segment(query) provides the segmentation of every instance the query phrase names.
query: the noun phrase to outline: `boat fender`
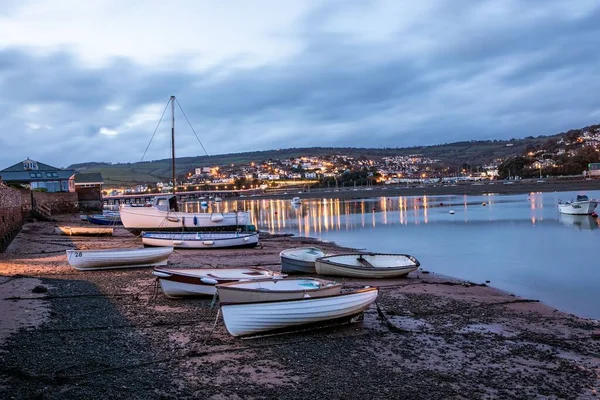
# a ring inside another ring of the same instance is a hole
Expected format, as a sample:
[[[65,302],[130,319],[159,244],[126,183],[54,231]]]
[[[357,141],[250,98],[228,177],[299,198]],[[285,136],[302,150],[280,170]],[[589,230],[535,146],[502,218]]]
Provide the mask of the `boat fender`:
[[[205,245],[210,245],[214,244],[214,241],[208,240],[206,240],[201,243]]]
[[[248,237],[244,237],[243,239],[244,241],[248,241],[250,239]]]
[[[203,277],[199,280],[203,283],[211,285],[215,285],[219,283],[218,282],[217,280],[206,277]]]
[[[173,240],[173,245],[179,245],[183,244],[183,241],[181,240]]]
[[[214,222],[220,222],[224,220],[224,217],[222,213],[221,214],[217,214],[211,215],[211,221]]]
[[[166,273],[158,271],[153,271],[153,275],[162,278],[167,278],[171,277],[171,274]]]
[[[197,216],[194,216],[193,221],[194,225],[197,226],[198,224],[198,220]]]
[[[303,297],[304,298],[311,298],[311,296],[307,293],[305,293]]]

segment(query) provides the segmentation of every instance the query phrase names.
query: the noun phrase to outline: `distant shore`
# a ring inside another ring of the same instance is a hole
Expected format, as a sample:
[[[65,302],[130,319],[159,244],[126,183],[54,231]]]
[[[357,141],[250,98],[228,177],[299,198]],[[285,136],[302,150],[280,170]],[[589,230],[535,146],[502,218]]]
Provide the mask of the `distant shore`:
[[[514,194],[538,192],[557,192],[574,191],[583,192],[595,190],[600,190],[600,179],[590,180],[578,180],[544,179],[543,182],[535,180],[507,181],[501,181],[447,185],[427,185],[412,187],[393,185],[333,189],[313,189],[301,192],[291,189],[283,193],[269,193],[251,196],[251,198],[281,198],[290,199],[294,197],[307,198],[359,198],[389,196],[409,196],[460,195],[479,195],[488,193],[501,194]]]

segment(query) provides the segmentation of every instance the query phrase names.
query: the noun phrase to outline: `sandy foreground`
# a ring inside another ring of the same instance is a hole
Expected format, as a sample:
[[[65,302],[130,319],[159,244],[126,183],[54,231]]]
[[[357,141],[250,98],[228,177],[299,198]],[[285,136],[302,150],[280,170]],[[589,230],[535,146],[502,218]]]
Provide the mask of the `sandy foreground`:
[[[141,247],[141,240],[119,227],[113,237],[95,238],[58,236],[52,232],[55,224],[83,225],[75,215],[57,216],[58,222],[29,222],[0,257],[0,399],[38,398],[43,399],[117,398],[138,399],[260,399],[269,398],[302,399],[448,399],[498,399],[595,398],[600,388],[600,322],[560,312],[536,301],[515,296],[484,285],[463,282],[427,272],[427,266],[403,280],[363,281],[336,278],[347,290],[368,285],[380,287],[379,298],[364,315],[363,322],[242,340],[229,335],[210,298],[170,300],[157,290],[150,268],[81,272],[69,267],[64,250],[124,247]],[[331,243],[321,243],[309,238],[264,235],[261,248],[233,250],[176,250],[168,262],[174,266],[259,266],[279,270],[279,251],[292,247],[316,245],[332,253],[347,251]]]

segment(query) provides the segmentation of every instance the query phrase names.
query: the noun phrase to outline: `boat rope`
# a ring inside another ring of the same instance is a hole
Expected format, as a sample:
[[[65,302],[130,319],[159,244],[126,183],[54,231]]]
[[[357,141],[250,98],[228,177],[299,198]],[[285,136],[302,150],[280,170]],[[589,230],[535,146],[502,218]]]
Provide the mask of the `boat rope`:
[[[193,132],[201,146],[207,156],[210,156],[206,150],[204,146],[200,140],[199,137],[195,131],[183,109],[177,99],[175,97],[175,102],[176,102],[185,118]]]
[[[215,318],[214,323],[210,331],[207,336],[202,343],[202,346],[205,346],[208,341],[211,337],[213,333],[214,332],[220,317],[221,309],[219,308],[217,312],[217,314]]]
[[[170,102],[170,100],[169,100],[166,105],[155,129],[150,140],[150,141],[147,146],[140,161],[140,162],[143,161],[144,158],[157,131],[164,116]]]

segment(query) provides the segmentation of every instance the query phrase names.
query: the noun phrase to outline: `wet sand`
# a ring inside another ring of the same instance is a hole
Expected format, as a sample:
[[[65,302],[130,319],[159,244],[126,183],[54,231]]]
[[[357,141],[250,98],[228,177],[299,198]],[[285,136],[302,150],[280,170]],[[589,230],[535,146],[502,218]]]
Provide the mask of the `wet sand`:
[[[150,268],[80,272],[67,265],[65,250],[122,247],[141,247],[141,241],[123,229],[116,229],[114,237],[93,238],[60,236],[53,233],[54,222],[28,222],[4,254],[0,254],[0,398],[78,399],[83,398],[173,399],[192,398],[216,399],[277,398],[296,399],[319,398],[387,399],[394,398],[429,399],[471,399],[594,398],[600,387],[600,322],[562,313],[532,299],[521,298],[478,283],[464,282],[427,272],[427,266],[403,279],[379,281],[336,278],[347,290],[368,285],[380,287],[379,299],[365,312],[363,322],[243,340],[229,336],[210,298],[172,300],[158,292]],[[261,266],[275,270],[280,269],[278,252],[289,247],[317,245],[332,253],[348,251],[331,243],[321,243],[309,238],[262,235],[262,248],[233,250],[176,250],[168,262],[174,266]],[[57,216],[60,224],[82,224],[75,215]]]

